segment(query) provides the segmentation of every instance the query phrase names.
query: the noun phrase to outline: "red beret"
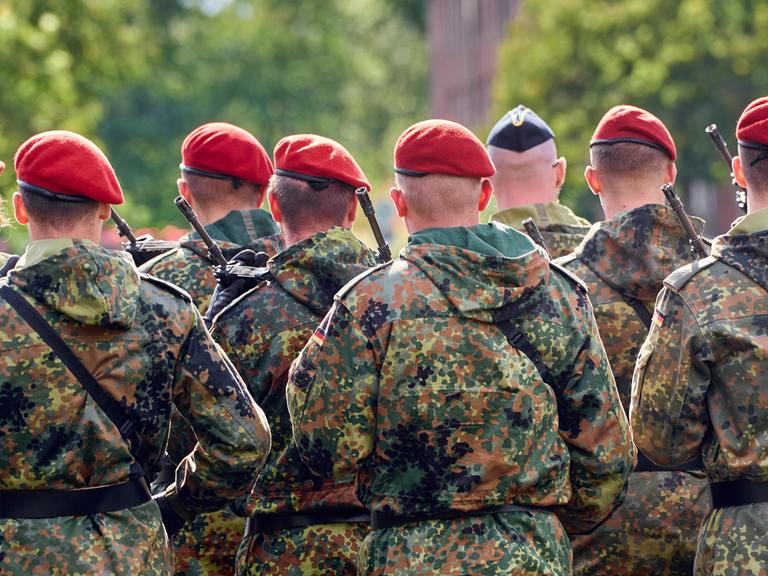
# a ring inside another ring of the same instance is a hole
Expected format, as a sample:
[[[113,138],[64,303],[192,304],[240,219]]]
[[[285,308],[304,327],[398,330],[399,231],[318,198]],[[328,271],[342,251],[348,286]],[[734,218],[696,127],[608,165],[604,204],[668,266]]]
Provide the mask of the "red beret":
[[[181,148],[182,161],[181,170],[217,179],[237,179],[260,185],[266,184],[273,173],[273,166],[265,149],[253,135],[243,129],[228,123],[216,122],[202,125],[191,132],[185,139]]]
[[[301,134],[288,136],[280,140],[275,147],[274,154],[277,175],[295,178],[309,182],[316,189],[323,189],[336,180],[357,188],[364,187],[370,191],[371,187],[363,172],[351,154],[339,143],[331,139],[311,134]]]
[[[86,199],[120,205],[123,201],[123,194],[113,169],[104,153],[91,141],[75,133],[66,131],[49,131],[35,135],[22,144],[17,151],[14,160],[18,183],[20,187],[54,200],[76,202]]]
[[[394,169],[397,173],[412,176],[423,176],[429,174],[440,174],[464,177],[484,178],[492,176],[495,172],[495,168],[483,145],[472,132],[460,124],[445,120],[433,119],[414,124],[403,132],[397,141],[394,151]]]
[[[654,115],[647,111],[640,108],[628,105],[621,105],[612,108],[605,114],[598,125],[590,142],[590,146],[625,142],[645,145],[658,149],[667,153],[673,162],[676,158],[676,149],[674,141],[666,126]]]
[[[768,97],[763,97],[753,101],[746,107],[738,121],[736,131],[736,135],[738,140],[738,144],[746,148],[761,149],[768,149]]]

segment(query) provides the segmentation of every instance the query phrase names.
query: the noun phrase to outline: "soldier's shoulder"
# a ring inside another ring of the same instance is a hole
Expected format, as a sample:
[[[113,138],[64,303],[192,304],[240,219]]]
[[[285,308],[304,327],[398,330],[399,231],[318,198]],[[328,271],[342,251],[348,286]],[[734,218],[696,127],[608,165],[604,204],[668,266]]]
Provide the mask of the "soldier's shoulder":
[[[354,290],[360,290],[377,283],[385,280],[388,272],[396,263],[402,261],[398,259],[374,266],[360,273],[345,284],[336,294],[335,299],[344,301]]]
[[[193,300],[189,293],[180,287],[170,282],[161,279],[151,274],[144,272],[140,272],[139,275],[143,283],[145,282],[154,287],[159,288],[162,293],[169,295],[186,302],[192,304]]]
[[[586,294],[588,290],[584,281],[575,273],[571,270],[567,268],[567,261],[564,266],[563,260],[569,256],[563,258],[556,261],[549,261],[550,269],[556,277],[562,278],[572,288],[581,294]]]
[[[708,256],[697,261],[679,268],[667,276],[664,281],[665,286],[674,292],[679,293],[685,289],[695,278],[711,273],[711,267],[717,263],[718,259],[712,256]]]
[[[171,265],[178,260],[183,258],[182,248],[180,245],[164,253],[157,255],[146,262],[139,267],[140,272],[151,274],[156,270]]]
[[[214,322],[218,324],[223,323],[229,323],[241,317],[245,311],[250,310],[254,312],[258,315],[268,314],[267,308],[274,310],[277,301],[287,301],[287,298],[282,297],[283,293],[274,283],[265,278],[260,283],[255,286],[250,288],[235,298],[217,314]]]

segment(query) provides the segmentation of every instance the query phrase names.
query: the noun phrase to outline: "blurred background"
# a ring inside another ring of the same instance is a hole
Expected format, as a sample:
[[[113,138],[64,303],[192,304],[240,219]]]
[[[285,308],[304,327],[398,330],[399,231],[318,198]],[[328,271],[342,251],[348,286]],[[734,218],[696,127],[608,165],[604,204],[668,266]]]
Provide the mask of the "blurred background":
[[[768,43],[768,0],[30,0],[0,1],[0,158],[10,166],[0,178],[0,193],[7,200],[16,188],[11,157],[20,143],[36,132],[52,129],[73,129],[95,140],[111,158],[127,198],[119,213],[139,232],[149,228],[156,237],[177,238],[187,227],[173,205],[182,139],[195,127],[207,121],[229,121],[252,131],[269,150],[285,134],[313,131],[339,140],[354,154],[374,185],[373,194],[382,224],[397,250],[407,239],[388,202],[393,144],[400,132],[413,122],[429,117],[451,118],[471,127],[482,140],[499,115],[521,103],[532,108],[554,128],[559,151],[568,159],[568,179],[560,199],[591,221],[603,217],[583,178],[591,133],[604,112],[614,104],[629,103],[650,109],[666,123],[678,144],[678,189],[690,212],[708,219],[707,234],[723,233],[737,214],[728,172],[703,131],[715,122],[735,153],[734,126],[743,107],[754,98],[768,93],[768,67],[763,63]],[[22,251],[27,233],[18,225],[0,232],[0,241],[11,251]],[[113,243],[117,238],[108,224],[104,242]]]

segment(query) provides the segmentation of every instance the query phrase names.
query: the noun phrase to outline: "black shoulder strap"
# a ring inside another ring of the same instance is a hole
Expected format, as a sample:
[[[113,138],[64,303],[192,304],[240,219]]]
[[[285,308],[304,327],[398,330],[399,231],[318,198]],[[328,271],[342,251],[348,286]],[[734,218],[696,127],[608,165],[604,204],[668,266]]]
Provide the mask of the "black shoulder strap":
[[[12,255],[7,261],[0,269],[0,278],[7,276],[8,272],[14,268],[20,257],[16,255]]]
[[[529,358],[539,373],[543,381],[551,387],[555,387],[556,383],[552,374],[541,355],[530,342],[524,333],[516,327],[510,319],[495,323],[505,335],[510,344]]]
[[[624,294],[619,292],[622,298],[635,312],[640,319],[645,325],[647,329],[650,329],[652,322],[652,316],[650,311],[646,307],[641,300]]]
[[[127,444],[130,452],[139,467],[141,467],[141,461],[138,456],[141,446],[141,438],[133,422],[126,414],[118,402],[104,390],[98,382],[67,345],[62,338],[42,316],[24,297],[11,287],[6,284],[0,287],[0,295],[29,325],[44,341],[77,379],[116,427]]]

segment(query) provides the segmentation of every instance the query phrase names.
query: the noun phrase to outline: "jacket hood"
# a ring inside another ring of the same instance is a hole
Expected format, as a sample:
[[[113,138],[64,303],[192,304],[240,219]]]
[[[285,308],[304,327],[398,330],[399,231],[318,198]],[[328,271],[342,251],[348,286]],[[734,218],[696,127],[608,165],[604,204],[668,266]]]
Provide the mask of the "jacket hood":
[[[348,281],[378,263],[372,251],[348,229],[335,227],[327,231],[316,234],[289,247],[272,258],[267,265],[276,283],[293,297],[314,313],[323,317],[332,305],[334,296]]]
[[[662,287],[664,278],[676,269],[697,259],[691,251],[688,237],[673,210],[666,205],[646,205],[620,213],[612,219],[594,224],[584,240],[574,251],[580,261],[590,268],[606,284],[628,296],[647,301],[654,300]],[[694,226],[700,234],[705,224],[700,218],[691,217]]]
[[[128,328],[132,323],[138,307],[140,278],[130,256],[127,252],[109,250],[92,243],[75,240],[72,245],[28,265],[15,268],[8,273],[9,282],[34,298],[70,318],[83,324],[107,328]]]
[[[507,226],[493,223],[466,227],[431,229],[414,234],[400,256],[418,267],[464,317],[485,322],[492,322],[502,316],[523,297],[545,288],[549,278],[549,260],[526,236]]]
[[[229,212],[225,217],[205,226],[205,230],[216,242],[226,258],[230,259],[240,251],[249,248],[258,251],[276,252],[273,246],[280,246],[282,241],[279,228],[268,212],[260,209],[251,210],[237,210]],[[208,250],[198,233],[193,231],[179,239],[179,243],[202,257],[207,259]]]
[[[741,272],[763,288],[768,290],[768,231],[761,231],[750,234],[742,234],[732,235],[728,234],[716,237],[713,241],[711,255]]]

